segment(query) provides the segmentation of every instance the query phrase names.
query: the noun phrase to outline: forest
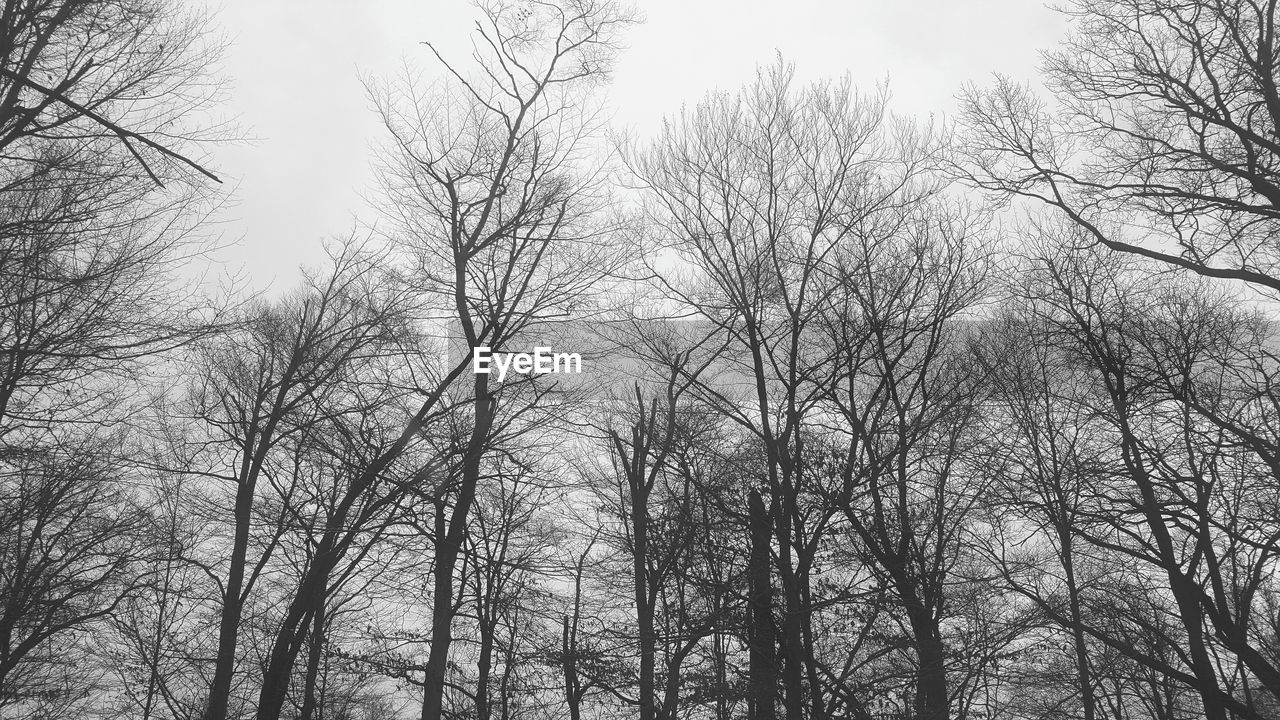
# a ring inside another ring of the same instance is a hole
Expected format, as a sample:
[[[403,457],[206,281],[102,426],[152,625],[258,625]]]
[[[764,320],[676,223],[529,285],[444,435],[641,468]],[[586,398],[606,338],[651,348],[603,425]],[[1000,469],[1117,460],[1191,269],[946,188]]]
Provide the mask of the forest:
[[[391,720],[1275,720],[1280,717],[1280,352],[1272,322],[1280,292],[1280,0],[1065,0],[1069,32],[1025,78],[976,78],[958,91],[959,113],[924,120],[895,113],[886,87],[856,88],[846,76],[803,82],[785,58],[763,65],[743,88],[709,92],[645,138],[616,133],[606,99],[612,72],[643,12],[611,0],[478,0],[470,57],[444,53],[429,35],[414,49],[437,76],[369,78],[367,99],[384,132],[374,153],[376,222],[325,240],[325,258],[292,287],[250,291],[212,260],[221,240],[212,225],[229,192],[208,148],[233,139],[217,121],[219,44],[205,15],[179,0],[7,0],[0,28],[0,719]],[[577,359],[550,373],[507,353]],[[477,353],[511,371],[477,372]]]

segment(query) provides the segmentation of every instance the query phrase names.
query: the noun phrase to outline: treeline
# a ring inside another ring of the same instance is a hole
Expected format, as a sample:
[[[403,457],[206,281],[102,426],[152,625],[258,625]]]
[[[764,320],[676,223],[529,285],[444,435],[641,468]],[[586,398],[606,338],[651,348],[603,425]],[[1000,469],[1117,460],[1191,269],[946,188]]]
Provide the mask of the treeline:
[[[606,0],[480,3],[470,62],[429,51],[443,79],[371,81],[370,95],[385,128],[372,230],[329,242],[328,260],[290,290],[254,295],[216,279],[218,175],[202,154],[223,136],[207,19],[169,0],[15,0],[0,21],[0,718],[570,720],[1249,719],[1280,718],[1280,351],[1272,321],[1280,278],[1280,51],[1276,1],[1074,0],[1071,36],[1044,57],[1040,90],[1002,78],[961,90],[959,116],[926,124],[891,113],[887,91],[860,93],[847,80],[803,83],[779,60],[738,92],[711,94],[641,142],[611,135],[603,92],[636,12]],[[584,356],[581,376],[473,373],[471,351],[528,352],[531,338],[561,337]]]

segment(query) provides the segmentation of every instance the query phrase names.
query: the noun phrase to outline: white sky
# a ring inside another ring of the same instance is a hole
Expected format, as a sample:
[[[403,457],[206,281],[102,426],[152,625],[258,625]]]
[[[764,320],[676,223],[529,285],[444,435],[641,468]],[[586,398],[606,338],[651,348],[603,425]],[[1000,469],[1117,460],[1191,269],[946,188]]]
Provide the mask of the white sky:
[[[243,265],[254,287],[281,290],[295,282],[298,264],[319,262],[323,240],[353,229],[356,216],[372,219],[361,196],[372,193],[369,148],[382,137],[360,81],[361,74],[388,77],[406,60],[432,73],[437,69],[421,41],[431,39],[453,58],[467,58],[473,9],[466,0],[221,0],[214,16],[231,43],[222,72],[230,79],[230,104],[226,109],[256,141],[216,150],[213,164],[229,183],[237,184],[236,204],[225,212],[227,238],[241,240],[226,258]],[[778,52],[795,65],[801,78],[832,77],[848,72],[857,86],[869,88],[888,77],[895,111],[921,116],[954,111],[954,95],[965,81],[986,82],[994,71],[1030,81],[1034,76],[1040,50],[1053,47],[1066,30],[1065,18],[1034,0],[847,0],[843,2],[738,0],[641,0],[637,5],[647,20],[631,32],[609,93],[619,123],[645,138],[665,116],[696,102],[710,89],[734,90],[750,80],[758,65],[771,63]]]

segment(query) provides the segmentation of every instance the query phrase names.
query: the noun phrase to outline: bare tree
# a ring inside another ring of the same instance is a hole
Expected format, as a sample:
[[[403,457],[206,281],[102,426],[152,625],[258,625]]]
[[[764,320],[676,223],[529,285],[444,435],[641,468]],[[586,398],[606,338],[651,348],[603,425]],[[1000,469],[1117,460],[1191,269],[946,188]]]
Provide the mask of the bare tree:
[[[200,259],[209,246],[197,233],[207,194],[184,155],[209,133],[194,121],[216,94],[207,69],[217,47],[187,12],[166,3],[12,2],[0,14],[0,280],[0,494],[6,526],[1,574],[6,578],[6,671],[22,674],[24,660],[65,658],[77,633],[91,629],[96,637],[107,637],[114,614],[138,601],[153,578],[158,555],[145,547],[150,537],[142,501],[148,481],[134,431],[148,396],[146,387],[163,355],[207,331],[204,321],[218,319],[198,293],[198,277],[183,264]],[[62,691],[81,698],[96,682],[97,671],[87,662],[80,673],[65,672]],[[21,702],[24,691],[0,678],[0,695]],[[186,270],[185,288],[176,281],[180,268]]]
[[[0,594],[5,599],[0,614],[0,705],[18,704],[30,698],[75,694],[74,690],[62,686],[58,666],[72,661],[72,653],[50,641],[71,636],[69,631],[88,630],[111,614],[136,588],[142,550],[138,524],[120,490],[109,478],[119,470],[104,448],[75,447],[72,453],[48,445],[27,451],[8,449],[4,459],[3,492],[0,503]]]
[[[823,474],[814,472],[809,444],[831,370],[830,353],[820,349],[822,320],[842,260],[871,233],[891,234],[912,217],[913,208],[939,192],[941,183],[928,175],[940,149],[935,139],[904,126],[894,129],[883,92],[869,97],[857,95],[847,82],[793,87],[793,70],[780,61],[735,97],[713,96],[671,125],[649,151],[637,154],[631,163],[649,191],[651,221],[692,269],[688,278],[659,276],[662,290],[688,312],[708,323],[715,343],[725,348],[719,367],[749,379],[750,392],[734,395],[716,372],[704,372],[695,384],[702,399],[758,439],[766,459],[768,508],[775,546],[773,567],[780,581],[779,634],[784,704],[788,719],[828,716],[823,681],[815,658],[812,577],[817,557],[841,510],[816,490]]]
[[[1202,287],[1145,285],[1142,267],[1103,253],[1081,256],[1050,249],[1030,271],[1037,320],[1051,327],[1062,348],[1093,377],[1087,411],[1105,422],[1102,451],[1109,460],[1090,481],[1084,519],[1072,524],[1072,535],[1098,550],[1124,581],[1084,596],[1085,612],[1075,615],[1051,604],[1039,603],[1057,621],[1137,664],[1194,692],[1206,717],[1259,716],[1257,687],[1274,696],[1276,659],[1265,630],[1255,624],[1258,610],[1274,590],[1266,579],[1276,551],[1274,523],[1263,519],[1276,499],[1272,474],[1254,402],[1273,393],[1268,378],[1274,358],[1264,347],[1266,330],[1220,295],[1213,297]],[[1249,445],[1237,433],[1256,438],[1261,444]]]
[[[288,501],[280,505],[274,532],[258,533],[259,548],[250,562],[251,529],[258,520],[259,480],[265,476],[279,484],[286,498],[294,493],[298,467],[289,448],[307,445],[332,417],[362,412],[365,405],[347,405],[349,400],[364,400],[349,387],[373,367],[373,359],[404,340],[404,298],[378,293],[378,268],[371,257],[352,244],[335,251],[332,271],[311,280],[307,289],[284,302],[251,310],[243,328],[214,339],[200,352],[200,384],[194,390],[195,415],[207,426],[211,441],[227,452],[214,454],[208,476],[229,480],[234,492],[227,514],[233,524],[224,573],[217,572],[221,602],[218,646],[206,719],[219,720],[226,716],[236,662],[236,648],[244,604],[280,541],[290,509]]]
[[[1275,227],[1280,218],[1280,94],[1276,93],[1280,58],[1275,0],[1172,2],[1168,0],[1079,0],[1065,6],[1075,29],[1061,48],[1047,55],[1041,71],[1057,105],[1050,106],[1025,87],[1000,77],[990,90],[971,88],[964,93],[964,123],[971,129],[965,143],[972,151],[964,174],[979,186],[1006,194],[1033,198],[1053,206],[1085,232],[1079,240],[1166,263],[1209,277],[1238,280],[1272,291],[1279,289]]]
[[[986,326],[978,358],[991,373],[993,403],[983,418],[985,441],[993,445],[984,455],[991,464],[987,472],[993,486],[985,500],[997,513],[992,524],[1000,529],[989,536],[994,564],[1020,594],[1036,586],[1035,582],[1022,582],[1020,575],[1053,576],[1060,570],[1061,587],[1046,597],[1032,592],[1037,602],[1044,600],[1068,621],[1062,624],[1070,634],[1074,683],[1068,684],[1080,705],[1080,718],[1095,720],[1104,710],[1099,699],[1097,650],[1082,628],[1086,609],[1084,590],[1095,578],[1088,572],[1089,562],[1077,533],[1088,522],[1087,497],[1091,484],[1104,469],[1100,441],[1103,434],[1090,416],[1092,387],[1052,340],[1051,331],[1028,315],[1026,306],[1016,305]],[[1026,525],[1047,535],[1049,559],[1027,557],[1032,553],[1015,551]],[[1057,691],[1046,687],[1027,700],[1048,707],[1062,702]]]
[[[65,159],[87,149],[114,158],[123,154],[157,186],[193,170],[217,182],[217,176],[183,154],[200,130],[185,123],[215,100],[218,88],[207,73],[220,48],[205,29],[205,18],[165,0],[128,0],[122,3],[93,0],[23,0],[7,3],[0,17],[0,151],[5,161],[1,187],[7,190],[49,168],[47,152],[52,148]]]
[[[607,77],[620,32],[631,22],[631,15],[609,2],[574,0],[560,4],[482,4],[476,31],[476,70],[471,73],[437,55],[449,79],[438,95],[422,98],[410,82],[398,91],[377,90],[377,101],[393,142],[381,181],[387,193],[386,211],[396,226],[396,236],[412,263],[412,282],[459,331],[467,354],[484,347],[501,353],[534,325],[588,304],[602,279],[617,271],[625,257],[611,242],[600,216],[605,197],[598,141],[600,118],[584,107],[585,93]],[[495,425],[498,396],[488,374],[476,373],[471,391],[472,418],[458,477],[449,491],[451,507],[435,543],[431,644],[425,672],[423,720],[439,720],[452,634],[455,570]]]
[[[617,510],[625,524],[625,545],[631,556],[632,585],[635,608],[639,670],[637,704],[641,720],[655,720],[658,716],[655,669],[658,639],[654,624],[657,611],[657,597],[662,585],[668,581],[681,552],[687,543],[679,536],[665,538],[677,555],[673,556],[651,549],[650,534],[654,529],[655,486],[673,448],[676,430],[676,396],[673,377],[660,407],[658,397],[647,403],[639,387],[635,388],[635,411],[639,414],[629,426],[625,440],[616,428],[610,428],[608,433],[618,484]]]
[[[919,718],[947,718],[955,686],[948,683],[948,655],[943,623],[949,604],[948,589],[958,583],[951,572],[963,561],[972,506],[979,500],[969,461],[986,380],[970,358],[963,314],[983,297],[987,261],[979,219],[949,202],[919,202],[900,214],[887,233],[882,225],[857,229],[858,242],[840,255],[839,287],[832,295],[828,342],[834,348],[830,408],[844,421],[834,433],[840,479],[833,490],[858,554],[877,583],[888,589],[905,616],[917,663],[912,713]]]

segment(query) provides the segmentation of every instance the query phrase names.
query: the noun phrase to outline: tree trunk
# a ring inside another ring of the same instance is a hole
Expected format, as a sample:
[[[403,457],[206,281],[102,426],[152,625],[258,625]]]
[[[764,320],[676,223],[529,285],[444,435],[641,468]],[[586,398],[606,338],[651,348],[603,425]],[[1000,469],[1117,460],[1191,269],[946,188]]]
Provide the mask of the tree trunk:
[[[456,501],[443,536],[437,534],[434,573],[434,593],[432,599],[432,630],[429,654],[424,675],[424,698],[422,707],[421,720],[441,720],[448,657],[452,639],[451,630],[453,615],[453,575],[466,531],[469,513],[479,480],[482,459],[490,434],[495,409],[488,390],[488,374],[476,373],[474,389],[474,407],[475,419],[463,463],[461,481]]]
[[[789,468],[783,467],[781,471],[782,481],[780,490],[773,499],[777,511],[774,525],[779,551],[777,564],[784,605],[780,643],[782,654],[781,674],[785,691],[784,700],[787,720],[802,720],[806,700],[803,686],[804,662],[803,618],[805,613],[801,603],[800,581],[792,553],[792,511],[795,506],[795,494],[791,487]],[[783,453],[778,451],[779,465],[783,465]]]
[[[243,480],[238,487],[234,508],[235,528],[219,624],[218,645],[212,682],[204,720],[225,720],[234,673],[239,626],[241,622],[243,606],[241,599],[242,595],[255,483]]]
[[[500,713],[500,720],[511,720],[510,705],[510,683],[516,663],[516,633],[512,632],[508,637],[507,645],[504,651],[504,665],[499,685]]]
[[[630,478],[632,499],[631,518],[633,542],[632,554],[633,566],[633,588],[637,622],[639,653],[639,720],[656,720],[656,681],[655,676],[656,654],[656,639],[654,629],[654,605],[648,586],[647,559],[647,528],[648,522],[647,492],[640,486],[643,481],[643,471]],[[641,450],[637,446],[634,451],[639,454]]]
[[[307,634],[306,625],[323,606],[329,578],[340,557],[341,552],[323,545],[317,552],[313,567],[304,578],[273,641],[260,692],[256,720],[279,720],[292,675],[293,664]]]
[[[1094,694],[1084,631],[1079,588],[1076,580],[1074,564],[1073,540],[1068,522],[1064,520],[1058,523],[1058,531],[1068,596],[1078,684],[1082,702],[1083,720],[1096,720],[1096,702]]]
[[[915,720],[948,720],[949,707],[945,665],[945,650],[936,618],[929,608],[917,600],[908,600],[906,609],[914,637],[919,666],[914,705]]]
[[[716,688],[716,703],[715,720],[729,720],[730,714],[727,694],[728,690],[727,671],[727,652],[725,648],[725,637],[718,632],[714,635],[712,659],[715,668]]]
[[[571,632],[569,615],[565,615],[562,619],[562,662],[563,666],[565,698],[569,711],[570,720],[580,720],[579,687],[576,664],[576,640]]]
[[[776,642],[773,629],[772,606],[772,590],[770,570],[771,523],[759,491],[752,490],[748,498],[750,544],[748,601],[749,605],[749,665],[748,720],[774,720],[776,716],[775,698],[778,675],[775,657]]]
[[[486,621],[482,622],[480,628],[481,636],[477,670],[478,676],[475,697],[476,714],[477,720],[490,720],[491,715],[490,680],[494,647],[495,622]]]
[[[322,603],[313,617],[309,643],[308,658],[304,683],[303,701],[300,711],[300,720],[311,720],[317,707],[317,690],[319,671],[323,652],[325,617],[324,604]]]

